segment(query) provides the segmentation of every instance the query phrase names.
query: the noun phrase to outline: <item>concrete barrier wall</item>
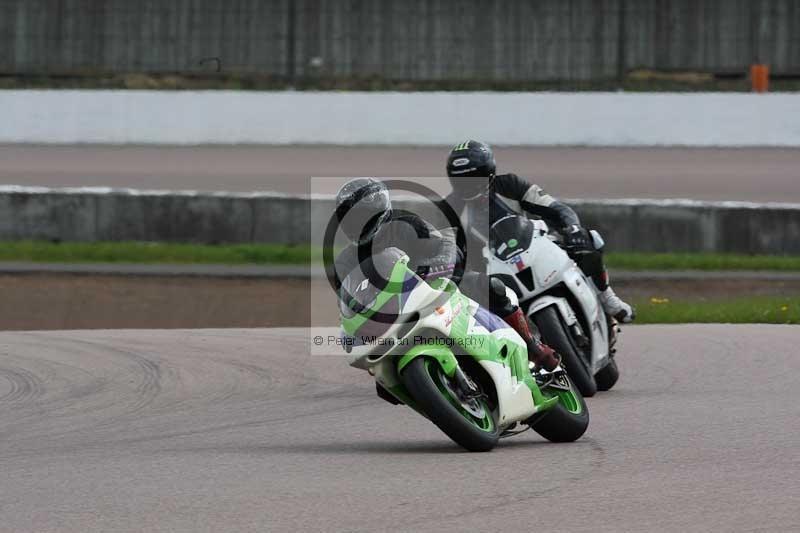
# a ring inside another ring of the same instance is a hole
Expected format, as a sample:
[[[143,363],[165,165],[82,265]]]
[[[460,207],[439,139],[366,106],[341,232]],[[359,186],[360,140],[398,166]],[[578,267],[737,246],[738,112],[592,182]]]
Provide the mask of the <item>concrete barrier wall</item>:
[[[681,146],[800,146],[800,94],[664,93],[522,93],[440,92],[418,93],[184,91],[180,92],[134,91],[0,91],[0,108],[5,112],[0,125],[0,142],[7,143],[272,144],[303,144],[448,145],[455,139],[476,137],[498,145]]]
[[[333,198],[325,196],[310,198],[268,193],[240,194],[91,189],[64,189],[0,187],[0,240],[109,241],[149,241],[215,243],[240,243],[263,242],[303,245],[311,241],[311,230],[325,227],[333,211]],[[800,204],[758,204],[738,202],[706,202],[671,200],[572,200],[573,204],[586,226],[601,230],[611,250],[654,252],[716,252],[768,254],[800,254]],[[429,205],[406,201],[397,206],[425,214],[431,209]]]

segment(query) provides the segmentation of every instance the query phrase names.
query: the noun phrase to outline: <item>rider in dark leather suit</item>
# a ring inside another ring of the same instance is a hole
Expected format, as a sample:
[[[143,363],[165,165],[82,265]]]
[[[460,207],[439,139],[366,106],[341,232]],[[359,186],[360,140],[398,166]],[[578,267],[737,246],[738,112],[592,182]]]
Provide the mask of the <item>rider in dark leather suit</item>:
[[[532,184],[513,173],[496,174],[496,164],[492,149],[486,144],[472,139],[457,145],[450,153],[447,160],[447,173],[454,191],[445,199],[461,218],[462,224],[467,230],[467,247],[474,253],[468,254],[468,259],[480,256],[473,251],[480,250],[488,239],[488,230],[494,222],[505,216],[518,215],[541,218],[562,236],[562,246],[585,273],[591,277],[600,292],[599,298],[606,314],[622,322],[630,322],[636,317],[632,307],[620,299],[609,285],[609,277],[603,261],[603,243],[594,238],[588,230],[582,227],[578,216],[573,209],[544,192],[538,185]],[[470,263],[471,268],[480,269],[476,263]]]
[[[393,214],[388,190],[382,182],[372,178],[358,178],[347,183],[338,192],[336,202],[336,214],[341,229],[351,242],[337,256],[334,264],[338,290],[342,299],[341,280],[360,267],[365,277],[370,278],[370,257],[386,249],[395,248],[403,251],[409,258],[408,266],[424,279],[429,281],[437,277],[446,276],[457,282],[464,293],[488,308],[493,313],[501,317],[520,334],[527,344],[529,359],[535,364],[547,370],[554,370],[559,363],[559,356],[549,347],[538,341],[531,333],[526,319],[520,308],[513,304],[507,295],[505,286],[500,280],[492,279],[480,272],[464,272],[463,253],[451,231],[437,229],[417,215],[405,213],[398,215]]]

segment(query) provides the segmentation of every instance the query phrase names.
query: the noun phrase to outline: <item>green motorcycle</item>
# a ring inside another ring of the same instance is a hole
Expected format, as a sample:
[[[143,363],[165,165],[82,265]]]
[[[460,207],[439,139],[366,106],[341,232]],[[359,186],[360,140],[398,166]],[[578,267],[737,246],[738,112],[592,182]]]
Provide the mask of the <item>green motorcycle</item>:
[[[589,423],[589,414],[583,397],[563,369],[531,372],[525,344],[519,335],[502,320],[461,293],[450,279],[438,279],[427,283],[407,267],[408,256],[382,253],[375,261],[385,263],[380,284],[352,274],[343,281],[340,299],[341,336],[339,340],[348,353],[351,366],[368,371],[375,378],[379,396],[394,404],[405,404],[430,420],[454,441],[469,451],[489,451],[504,437],[518,434],[530,428],[552,442],[573,442],[583,435]]]

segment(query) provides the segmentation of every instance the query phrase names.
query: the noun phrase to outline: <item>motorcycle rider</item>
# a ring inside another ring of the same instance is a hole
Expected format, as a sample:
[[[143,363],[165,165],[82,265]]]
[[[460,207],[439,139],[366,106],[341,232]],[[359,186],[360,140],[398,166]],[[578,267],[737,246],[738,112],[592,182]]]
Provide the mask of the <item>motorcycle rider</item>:
[[[588,230],[582,227],[579,218],[573,209],[544,192],[538,185],[532,184],[513,173],[496,174],[496,165],[493,151],[488,144],[474,140],[468,140],[454,147],[448,155],[446,169],[453,191],[445,200],[461,217],[462,223],[468,232],[468,246],[473,250],[480,250],[488,239],[488,235],[482,235],[494,222],[505,216],[511,215],[538,216],[558,232],[563,239],[561,245],[584,272],[591,277],[599,291],[599,298],[606,314],[621,322],[631,322],[635,317],[634,309],[617,296],[609,284],[609,275],[603,261],[603,240],[596,241]]]
[[[437,277],[448,276],[460,285],[464,293],[489,308],[490,312],[503,318],[524,340],[527,345],[529,360],[536,365],[552,372],[558,365],[561,358],[548,346],[543,344],[532,335],[522,310],[507,297],[505,285],[499,280],[490,278],[483,272],[464,272],[463,253],[451,232],[437,229],[416,214],[405,212],[394,214],[388,189],[382,182],[373,178],[356,178],[343,185],[336,197],[336,216],[341,230],[350,242],[340,253],[334,263],[336,286],[340,298],[352,299],[343,292],[342,281],[359,267],[366,277],[370,279],[370,258],[385,250],[393,248],[401,250],[409,257],[408,267],[429,282]]]

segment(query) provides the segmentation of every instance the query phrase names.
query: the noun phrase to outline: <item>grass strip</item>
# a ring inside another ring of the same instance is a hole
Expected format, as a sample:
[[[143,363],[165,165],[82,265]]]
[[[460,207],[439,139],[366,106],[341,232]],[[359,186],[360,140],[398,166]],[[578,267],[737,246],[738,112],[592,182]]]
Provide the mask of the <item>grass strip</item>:
[[[636,324],[716,323],[757,323],[780,324],[800,324],[800,298],[765,296],[758,296],[706,301],[675,301],[665,298],[652,298],[648,300],[633,302],[637,311]]]
[[[292,246],[277,244],[237,244],[215,245],[171,243],[121,242],[97,242],[87,243],[71,242],[55,243],[44,241],[14,241],[12,242],[0,242],[0,261],[13,261],[63,263],[113,263],[214,264],[309,264],[312,258],[320,255],[319,251],[312,251],[312,247],[305,245]]]
[[[606,258],[606,263],[611,270],[615,269],[636,271],[659,270],[698,270],[711,271],[744,270],[800,271],[800,256],[743,255],[706,253],[607,253]]]
[[[273,244],[212,245],[134,242],[69,243],[57,243],[42,241],[0,242],[0,261],[20,261],[62,263],[141,263],[186,264],[307,264],[312,260],[318,260],[321,252],[308,246],[292,246]],[[674,300],[656,297],[634,300],[637,310],[637,324],[694,323],[753,323],[800,324],[800,298],[780,296],[757,296],[726,299],[699,300]],[[635,270],[674,270],[678,269],[719,270],[800,270],[800,257],[744,256],[713,254],[627,254],[609,254],[608,263],[612,268]]]
[[[308,264],[312,259],[317,260],[321,255],[321,249],[305,245],[261,244],[223,244],[217,245],[174,243],[121,242],[89,242],[8,241],[0,243],[0,261],[21,261],[63,263],[126,263],[205,264]],[[647,253],[606,253],[606,262],[609,268],[638,271],[647,270],[705,270],[709,271],[744,270],[800,271],[800,256],[733,255],[729,254]]]

